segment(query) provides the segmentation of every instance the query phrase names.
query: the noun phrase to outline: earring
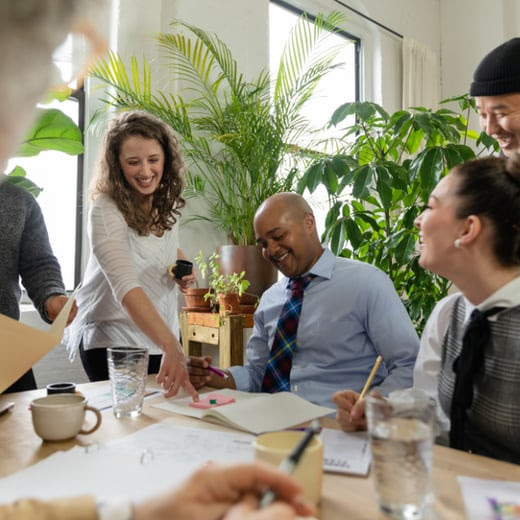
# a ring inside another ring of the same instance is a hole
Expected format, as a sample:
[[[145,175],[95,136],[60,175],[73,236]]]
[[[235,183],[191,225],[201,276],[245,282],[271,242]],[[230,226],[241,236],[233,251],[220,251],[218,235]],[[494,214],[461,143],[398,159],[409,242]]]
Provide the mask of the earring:
[[[454,247],[456,248],[460,248],[461,246],[461,240],[462,239],[458,238],[456,239],[455,239],[454,243]]]

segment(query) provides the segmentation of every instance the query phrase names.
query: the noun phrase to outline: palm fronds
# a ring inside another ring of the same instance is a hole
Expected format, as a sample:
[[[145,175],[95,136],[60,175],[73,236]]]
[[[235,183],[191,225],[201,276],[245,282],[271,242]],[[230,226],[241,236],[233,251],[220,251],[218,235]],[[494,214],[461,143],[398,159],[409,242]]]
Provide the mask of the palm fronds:
[[[254,213],[261,202],[274,193],[294,189],[299,173],[298,139],[311,129],[302,112],[322,77],[332,69],[338,48],[323,50],[322,43],[344,19],[336,12],[326,17],[320,16],[312,24],[303,16],[292,31],[284,51],[276,76],[272,82],[267,71],[261,71],[252,81],[245,78],[227,45],[216,35],[179,20],[172,22],[172,32],[157,34],[157,41],[172,75],[182,89],[182,94],[156,92],[152,86],[152,66],[144,58],[140,64],[135,57],[131,57],[128,71],[119,55],[111,54],[92,69],[91,74],[106,84],[103,101],[119,110],[134,109],[146,110],[167,122],[180,136],[188,163],[186,196],[203,197],[210,215],[196,215],[196,219],[210,219],[227,233],[234,244],[255,244],[252,224]]]

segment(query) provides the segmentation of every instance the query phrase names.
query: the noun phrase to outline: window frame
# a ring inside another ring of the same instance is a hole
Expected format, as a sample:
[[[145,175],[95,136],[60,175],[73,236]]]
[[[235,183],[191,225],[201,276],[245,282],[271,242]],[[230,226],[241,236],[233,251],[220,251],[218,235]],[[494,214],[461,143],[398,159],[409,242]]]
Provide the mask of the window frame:
[[[355,77],[354,81],[355,83],[354,87],[355,91],[355,101],[360,101],[361,83],[361,71],[360,73],[361,65],[361,38],[345,30],[341,29],[335,33],[352,41],[354,45],[354,52],[355,66],[354,73]],[[317,17],[307,10],[296,6],[285,0],[269,0],[269,3],[275,4],[290,11],[299,16],[305,13],[310,20],[314,21]]]
[[[82,263],[83,241],[83,196],[84,174],[84,153],[77,155],[77,176],[76,189],[75,236],[74,259],[74,287],[78,286],[82,279]],[[84,131],[85,129],[85,90],[83,85],[73,92],[70,97],[78,100],[78,126],[82,136],[82,144],[85,145]]]

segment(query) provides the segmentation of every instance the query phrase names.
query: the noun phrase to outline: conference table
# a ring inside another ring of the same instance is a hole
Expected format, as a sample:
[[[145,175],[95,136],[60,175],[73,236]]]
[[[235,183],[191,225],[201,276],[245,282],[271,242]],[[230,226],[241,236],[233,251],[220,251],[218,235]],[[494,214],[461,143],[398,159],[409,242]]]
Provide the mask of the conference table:
[[[62,442],[43,442],[34,432],[28,407],[32,399],[45,395],[46,390],[41,390],[0,395],[0,406],[12,400],[15,404],[12,411],[0,416],[0,478],[34,464],[59,450],[66,450],[75,446],[86,446],[96,441],[100,443],[125,436],[152,424],[171,420],[173,413],[151,406],[165,398],[161,394],[145,399],[143,413],[139,418],[118,420],[114,417],[111,409],[104,411],[102,425],[96,432],[88,436],[78,435],[75,439]],[[497,480],[520,481],[520,466],[454,450],[440,446],[434,446],[434,468],[433,472],[435,499],[433,518],[440,520],[466,519],[463,500],[457,480],[458,475]],[[324,520],[374,520],[386,518],[379,510],[375,499],[371,477],[362,477],[325,473],[323,482],[322,495],[318,517]],[[191,427],[226,430],[224,427],[189,417],[176,416],[176,424]],[[78,390],[88,396],[90,390],[102,385],[108,386],[108,381],[78,385]],[[322,426],[337,428],[337,424],[332,418],[321,418]],[[157,387],[153,377],[149,375],[148,388]]]

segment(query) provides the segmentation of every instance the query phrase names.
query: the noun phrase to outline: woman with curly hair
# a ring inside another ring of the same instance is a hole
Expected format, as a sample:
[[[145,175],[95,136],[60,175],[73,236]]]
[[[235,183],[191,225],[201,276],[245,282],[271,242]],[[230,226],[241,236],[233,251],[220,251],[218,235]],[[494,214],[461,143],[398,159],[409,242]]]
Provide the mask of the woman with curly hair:
[[[167,267],[178,258],[185,258],[179,246],[177,219],[185,202],[181,195],[183,188],[183,165],[177,140],[164,122],[145,112],[134,111],[121,114],[112,121],[105,135],[101,161],[93,186],[88,228],[91,251],[82,286],[77,295],[79,313],[68,333],[68,349],[72,357],[79,350],[83,365],[91,381],[108,379],[106,348],[115,345],[148,345],[150,352],[149,373],[158,373],[157,380],[162,384],[166,396],[174,395],[182,385],[193,397],[197,395],[189,380],[182,348],[177,337],[179,329],[176,283],[182,292],[195,280],[193,273],[173,282],[167,274]]]

